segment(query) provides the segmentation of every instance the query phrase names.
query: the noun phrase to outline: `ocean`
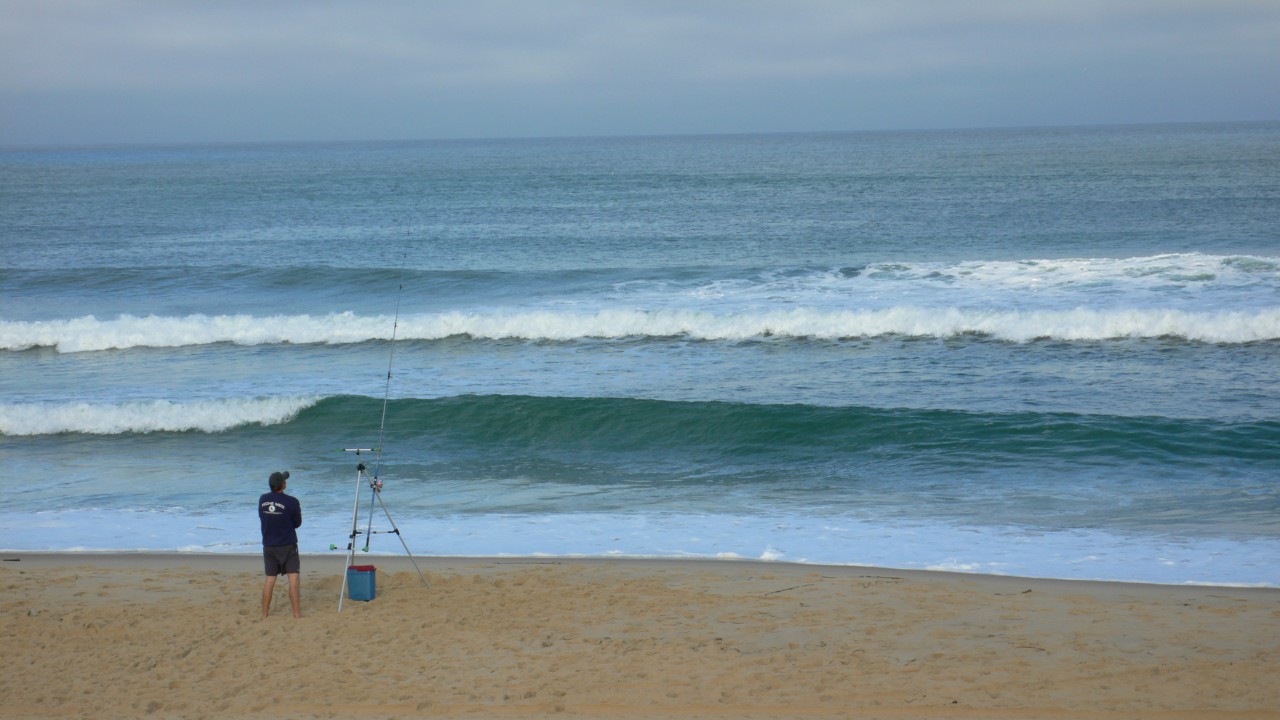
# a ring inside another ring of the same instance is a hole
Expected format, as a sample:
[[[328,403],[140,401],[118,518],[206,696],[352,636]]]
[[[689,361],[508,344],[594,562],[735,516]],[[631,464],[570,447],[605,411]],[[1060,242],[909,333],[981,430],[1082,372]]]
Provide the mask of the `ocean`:
[[[258,552],[257,500],[273,470],[290,470],[289,490],[303,503],[302,550],[344,560],[359,500],[358,552],[421,555],[725,557],[1138,582],[1280,585],[1280,123],[898,132],[300,144],[5,148],[0,165],[0,550]],[[383,483],[379,507],[356,468]]]

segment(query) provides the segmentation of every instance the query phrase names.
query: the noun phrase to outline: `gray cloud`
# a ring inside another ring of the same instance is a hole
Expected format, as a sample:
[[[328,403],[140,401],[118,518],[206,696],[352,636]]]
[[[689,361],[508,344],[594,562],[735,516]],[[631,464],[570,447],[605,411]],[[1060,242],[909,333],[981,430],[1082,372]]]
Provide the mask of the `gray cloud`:
[[[0,0],[0,142],[27,143],[450,137],[864,129],[922,127],[1280,119],[1280,3],[1250,0],[1182,0],[902,1],[809,0],[797,2],[516,0],[328,2],[166,2],[159,0]]]

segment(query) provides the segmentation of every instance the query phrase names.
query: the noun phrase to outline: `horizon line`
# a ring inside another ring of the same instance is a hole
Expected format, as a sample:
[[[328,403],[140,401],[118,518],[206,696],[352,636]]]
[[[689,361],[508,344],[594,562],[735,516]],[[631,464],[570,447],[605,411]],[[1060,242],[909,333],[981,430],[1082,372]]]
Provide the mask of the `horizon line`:
[[[331,145],[389,145],[400,144],[600,140],[684,138],[717,138],[769,136],[842,135],[877,135],[967,132],[1113,129],[1153,127],[1280,125],[1280,119],[1258,120],[1141,121],[1112,123],[985,125],[946,127],[880,128],[831,130],[781,130],[702,132],[571,134],[559,135],[486,135],[450,137],[314,139],[299,140],[277,139],[234,140],[108,141],[9,144],[0,139],[0,151],[96,150],[103,149],[199,147],[234,147],[291,145],[306,146]]]

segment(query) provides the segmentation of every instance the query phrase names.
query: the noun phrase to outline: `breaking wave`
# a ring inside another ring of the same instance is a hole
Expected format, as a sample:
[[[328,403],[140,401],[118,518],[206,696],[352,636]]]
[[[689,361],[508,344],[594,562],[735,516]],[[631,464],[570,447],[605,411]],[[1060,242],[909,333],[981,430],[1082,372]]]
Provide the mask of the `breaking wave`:
[[[524,462],[535,456],[605,457],[609,466],[628,458],[685,458],[689,466],[741,466],[759,461],[787,466],[830,463],[834,457],[871,451],[913,462],[942,457],[948,463],[1055,458],[1075,463],[1097,463],[1101,457],[1126,458],[1126,462],[1236,462],[1272,462],[1280,460],[1280,424],[1273,421],[1232,423],[1218,421],[1051,413],[972,413],[963,411],[706,402],[677,402],[641,399],[467,395],[429,399],[392,399],[386,419],[393,445],[430,450],[428,454],[494,458],[506,455]],[[339,447],[358,428],[376,438],[383,400],[365,396],[332,396],[207,400],[182,403],[159,400],[113,404],[41,403],[0,405],[0,434],[14,436],[68,434],[113,435],[173,432],[277,434],[303,438],[314,445]]]
[[[1090,341],[1144,338],[1177,338],[1194,342],[1237,344],[1280,339],[1280,308],[1245,311],[1195,312],[1159,309],[999,311],[952,308],[896,307],[879,310],[833,310],[798,309],[720,314],[690,310],[619,309],[582,312],[551,310],[434,313],[400,318],[397,332],[400,339],[435,340],[453,337],[569,342],[574,340],[673,337],[712,341],[741,341],[764,338],[837,339],[897,336],[945,338],[972,334],[1019,344],[1037,340]],[[146,347],[174,347],[227,343],[240,345],[357,343],[390,339],[394,322],[390,316],[362,316],[347,312],[325,315],[136,317],[129,314],[106,320],[89,316],[68,320],[34,321],[0,321],[0,349],[14,351],[47,346],[63,353]]]

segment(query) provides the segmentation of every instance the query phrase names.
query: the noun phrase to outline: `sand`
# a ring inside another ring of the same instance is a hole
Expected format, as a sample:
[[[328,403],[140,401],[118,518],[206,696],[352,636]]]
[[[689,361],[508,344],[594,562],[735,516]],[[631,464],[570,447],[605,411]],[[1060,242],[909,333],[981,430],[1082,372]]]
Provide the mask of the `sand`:
[[[285,582],[278,582],[270,618],[260,619],[261,563],[257,555],[0,554],[0,637],[3,641],[0,717],[11,718],[816,718],[1280,718],[1280,589],[1136,585],[742,561],[603,559],[419,559],[431,583],[425,587],[405,557],[359,557],[376,566],[377,599],[338,606],[345,556],[304,557],[302,619],[290,617]]]

